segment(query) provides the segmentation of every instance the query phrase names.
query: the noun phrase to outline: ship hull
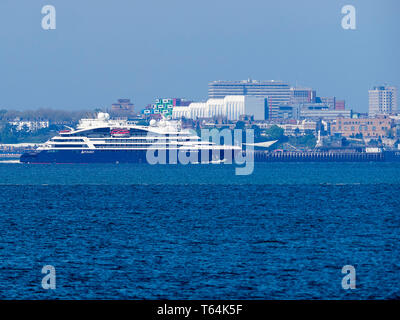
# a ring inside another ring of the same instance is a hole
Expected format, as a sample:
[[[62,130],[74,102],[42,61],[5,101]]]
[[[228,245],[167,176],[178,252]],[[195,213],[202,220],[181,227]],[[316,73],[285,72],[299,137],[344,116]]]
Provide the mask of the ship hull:
[[[21,154],[20,163],[149,163],[155,163],[148,160],[147,150],[55,150],[44,150],[40,151]],[[233,156],[231,151],[221,151],[216,155],[212,150],[208,151],[208,159],[201,151],[192,151],[192,155],[190,158],[190,162],[204,162],[209,159],[212,161],[227,159]],[[158,163],[177,163],[181,162],[177,158],[177,150],[165,152],[165,156],[156,154],[155,158],[159,160]],[[185,155],[189,158],[189,152]]]
[[[25,163],[148,163],[147,150],[50,150],[43,150],[24,154],[20,158],[20,162]],[[400,152],[385,152],[381,154],[369,154],[365,153],[349,154],[310,154],[278,155],[273,155],[262,152],[254,153],[254,161],[259,162],[286,162],[290,161],[295,162],[361,162],[365,161],[370,162],[400,162]],[[191,156],[189,162],[204,163],[208,160],[211,162],[234,159],[235,154],[228,150],[222,151],[216,155],[210,150],[207,156],[202,155],[201,151],[193,151],[194,155]],[[160,163],[181,163],[180,158],[178,160],[176,150],[166,152],[164,157],[158,157]],[[190,154],[187,154],[188,159]]]

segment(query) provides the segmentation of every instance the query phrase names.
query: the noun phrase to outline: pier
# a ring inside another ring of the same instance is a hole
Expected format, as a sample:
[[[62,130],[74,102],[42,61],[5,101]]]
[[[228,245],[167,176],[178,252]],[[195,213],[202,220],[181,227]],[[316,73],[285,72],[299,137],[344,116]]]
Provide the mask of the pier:
[[[254,161],[257,162],[382,162],[386,160],[385,153],[348,152],[311,151],[297,152],[292,151],[284,152],[279,152],[259,151],[249,151],[254,153]]]

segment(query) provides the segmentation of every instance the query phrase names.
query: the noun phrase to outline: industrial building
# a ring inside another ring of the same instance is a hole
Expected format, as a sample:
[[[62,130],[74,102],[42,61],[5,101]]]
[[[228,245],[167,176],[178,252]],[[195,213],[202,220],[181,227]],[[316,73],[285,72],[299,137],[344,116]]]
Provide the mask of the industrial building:
[[[235,95],[231,96],[226,96],[223,98],[215,98],[209,99],[205,102],[194,102],[186,107],[174,107],[172,113],[172,118],[177,119],[184,118],[188,119],[209,118],[221,117],[225,118],[229,121],[234,121],[239,120],[241,115],[249,115],[254,116],[254,120],[265,120],[266,112],[268,107],[266,99],[262,97],[239,95]]]

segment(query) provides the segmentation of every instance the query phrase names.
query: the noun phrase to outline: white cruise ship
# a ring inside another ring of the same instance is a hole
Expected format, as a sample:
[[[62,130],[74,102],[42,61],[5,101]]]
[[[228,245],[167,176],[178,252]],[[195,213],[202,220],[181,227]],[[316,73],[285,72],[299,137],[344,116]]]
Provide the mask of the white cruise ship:
[[[24,163],[111,163],[148,162],[149,154],[159,158],[164,154],[166,163],[175,163],[177,154],[182,153],[187,157],[199,163],[222,161],[228,157],[232,159],[235,152],[240,152],[241,147],[229,145],[220,145],[207,141],[202,141],[191,129],[183,129],[180,122],[176,121],[163,119],[159,121],[151,120],[149,126],[142,126],[123,119],[111,119],[107,113],[98,113],[97,119],[81,119],[76,129],[62,130],[59,134],[40,146],[35,152],[24,153],[19,160]]]

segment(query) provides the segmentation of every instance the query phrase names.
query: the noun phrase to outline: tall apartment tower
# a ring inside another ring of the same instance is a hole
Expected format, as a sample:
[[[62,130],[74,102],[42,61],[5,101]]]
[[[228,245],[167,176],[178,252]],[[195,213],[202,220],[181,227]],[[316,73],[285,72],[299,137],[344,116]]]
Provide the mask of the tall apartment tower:
[[[249,79],[242,81],[216,81],[210,82],[208,91],[210,99],[215,98],[223,98],[226,96],[238,95],[251,96],[256,96],[266,98],[268,102],[268,113],[265,118],[272,119],[278,116],[279,105],[289,103],[291,95],[289,84],[281,81],[258,81]]]
[[[369,91],[369,115],[374,116],[380,114],[391,114],[397,112],[397,88],[393,86],[377,86],[370,90]]]

